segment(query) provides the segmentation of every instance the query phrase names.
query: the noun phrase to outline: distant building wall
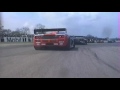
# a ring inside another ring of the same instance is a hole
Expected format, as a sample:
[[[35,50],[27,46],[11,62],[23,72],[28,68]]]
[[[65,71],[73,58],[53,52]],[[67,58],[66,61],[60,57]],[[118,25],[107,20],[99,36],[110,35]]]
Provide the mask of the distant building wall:
[[[33,42],[33,37],[2,37],[4,38],[0,38],[0,42]]]

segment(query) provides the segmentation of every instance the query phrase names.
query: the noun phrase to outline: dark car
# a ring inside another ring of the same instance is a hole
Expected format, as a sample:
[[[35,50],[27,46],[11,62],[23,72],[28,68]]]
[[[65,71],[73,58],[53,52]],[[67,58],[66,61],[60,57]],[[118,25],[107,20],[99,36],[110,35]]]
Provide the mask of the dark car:
[[[87,42],[90,43],[95,43],[95,40],[93,39],[87,39]]]
[[[80,44],[87,45],[87,39],[86,39],[83,37],[75,36],[75,44]]]
[[[104,43],[104,40],[100,40],[100,39],[95,42],[99,43]]]
[[[117,42],[113,39],[108,39],[108,43],[114,43]]]

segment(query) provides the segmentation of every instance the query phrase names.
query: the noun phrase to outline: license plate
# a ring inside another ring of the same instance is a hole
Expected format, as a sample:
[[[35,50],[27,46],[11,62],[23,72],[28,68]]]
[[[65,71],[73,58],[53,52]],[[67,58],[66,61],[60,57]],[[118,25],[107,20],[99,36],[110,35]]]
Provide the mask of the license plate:
[[[54,45],[58,45],[58,43],[54,43]]]
[[[47,45],[45,44],[40,44],[43,45]]]
[[[40,45],[38,42],[37,45]]]
[[[64,41],[59,41],[59,43],[64,43]]]
[[[59,43],[59,45],[63,45],[63,43]]]

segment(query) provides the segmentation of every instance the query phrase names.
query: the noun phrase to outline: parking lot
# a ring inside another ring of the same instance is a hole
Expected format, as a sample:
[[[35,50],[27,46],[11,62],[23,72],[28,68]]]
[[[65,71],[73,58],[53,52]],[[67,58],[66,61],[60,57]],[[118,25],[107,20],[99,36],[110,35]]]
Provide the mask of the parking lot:
[[[34,50],[33,46],[31,45],[27,45],[11,47],[6,46],[6,48],[0,48],[0,78],[120,78],[120,43],[91,43],[87,45],[77,45],[75,49],[68,51],[56,49],[38,50],[39,51]]]

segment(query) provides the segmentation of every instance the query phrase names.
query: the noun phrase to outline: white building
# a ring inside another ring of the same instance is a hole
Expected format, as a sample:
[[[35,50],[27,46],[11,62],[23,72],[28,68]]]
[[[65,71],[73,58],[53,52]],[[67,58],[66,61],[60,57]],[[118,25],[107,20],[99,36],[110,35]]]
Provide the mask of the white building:
[[[0,38],[0,42],[33,42],[33,36],[23,36],[19,37],[11,36],[12,37],[8,36],[5,36]]]

